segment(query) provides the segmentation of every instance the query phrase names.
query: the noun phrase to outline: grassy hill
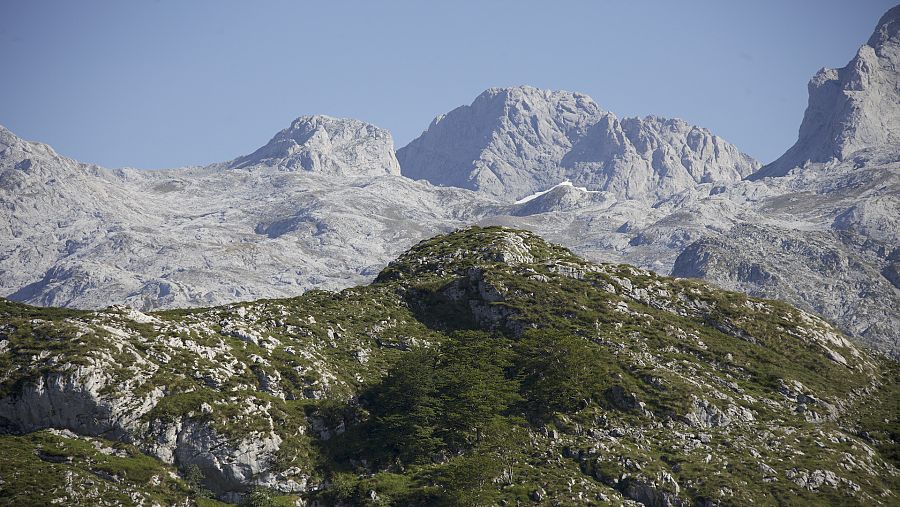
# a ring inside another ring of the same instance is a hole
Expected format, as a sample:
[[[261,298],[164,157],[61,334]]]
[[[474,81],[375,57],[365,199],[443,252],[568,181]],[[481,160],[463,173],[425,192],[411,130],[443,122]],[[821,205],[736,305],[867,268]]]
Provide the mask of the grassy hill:
[[[188,504],[222,501],[252,504],[399,505],[631,504],[658,505],[896,505],[900,473],[900,369],[896,363],[856,347],[824,320],[781,303],[718,290],[696,281],[667,278],[626,265],[592,264],[523,230],[474,227],[424,241],[386,267],[373,284],[335,293],[314,291],[297,298],[144,314],[122,306],[96,312],[40,308],[0,300],[0,503],[19,505],[127,503]]]

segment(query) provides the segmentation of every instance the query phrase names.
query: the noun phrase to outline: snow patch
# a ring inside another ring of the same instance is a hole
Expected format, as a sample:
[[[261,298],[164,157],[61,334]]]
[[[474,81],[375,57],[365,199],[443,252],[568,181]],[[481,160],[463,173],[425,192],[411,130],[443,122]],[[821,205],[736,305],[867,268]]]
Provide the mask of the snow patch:
[[[586,193],[600,193],[600,191],[591,191],[584,187],[578,187],[574,186],[572,182],[568,180],[566,180],[546,190],[538,192],[518,200],[513,204],[523,204],[548,193],[559,187],[571,187],[576,190]]]

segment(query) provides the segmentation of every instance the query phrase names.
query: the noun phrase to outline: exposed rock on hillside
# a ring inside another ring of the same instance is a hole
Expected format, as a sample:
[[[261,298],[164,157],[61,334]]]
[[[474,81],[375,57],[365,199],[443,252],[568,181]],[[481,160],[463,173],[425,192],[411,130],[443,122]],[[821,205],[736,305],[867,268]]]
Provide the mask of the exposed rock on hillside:
[[[146,314],[121,306],[97,312],[37,308],[0,300],[0,442],[5,452],[0,464],[34,462],[34,452],[56,462],[40,487],[67,503],[108,497],[116,490],[66,486],[110,467],[85,465],[97,455],[76,450],[82,441],[117,454],[126,447],[92,439],[97,437],[129,443],[160,461],[148,469],[147,487],[135,487],[133,469],[120,462],[111,473],[142,497],[157,494],[152,471],[178,467],[186,479],[157,477],[175,484],[169,493],[188,501],[206,487],[223,500],[238,501],[258,486],[289,501],[358,504],[376,498],[384,504],[475,504],[535,500],[543,503],[636,502],[759,504],[789,501],[821,504],[894,505],[900,474],[895,461],[897,413],[887,409],[898,397],[896,364],[868,355],[819,318],[779,303],[716,290],[697,282],[665,278],[630,266],[592,264],[527,232],[496,228],[473,228],[421,242],[389,265],[372,285],[331,293],[314,291],[298,298]],[[38,492],[28,477],[4,470],[0,497]],[[46,433],[26,434],[51,428],[61,436],[49,453]],[[195,487],[178,489],[194,476]]]
[[[292,296],[311,288],[341,288],[370,280],[392,258],[423,237],[469,223],[480,217],[488,202],[461,189],[439,189],[390,174],[389,160],[394,160],[389,139],[378,141],[383,159],[365,160],[367,139],[343,138],[340,150],[337,141],[307,142],[294,154],[321,149],[315,163],[326,173],[284,170],[300,158],[264,158],[259,165],[230,169],[220,164],[205,168],[156,171],[110,170],[85,165],[61,156],[45,145],[24,141],[4,130],[0,166],[0,289],[4,295],[33,304],[97,308],[121,302],[140,308],[199,306],[263,297]],[[311,119],[296,122],[294,133],[310,125],[320,125],[312,134],[315,139],[331,121],[350,126],[365,124],[353,121]],[[349,137],[360,131],[341,131]],[[329,171],[345,171],[343,177]]]

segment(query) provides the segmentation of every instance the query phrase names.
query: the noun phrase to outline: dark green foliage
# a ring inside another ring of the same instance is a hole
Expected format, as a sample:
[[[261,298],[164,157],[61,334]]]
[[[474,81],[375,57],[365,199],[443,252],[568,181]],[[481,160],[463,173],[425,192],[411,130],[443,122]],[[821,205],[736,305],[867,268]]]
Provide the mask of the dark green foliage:
[[[263,487],[254,487],[240,504],[241,507],[277,507],[281,504],[276,500],[277,494],[271,489]]]
[[[555,330],[544,329],[527,331],[516,345],[516,367],[521,383],[521,387],[527,409],[531,414],[545,418],[555,412],[572,412],[583,406],[597,395],[607,377],[602,359],[595,346],[583,339]]]
[[[380,442],[389,453],[395,453],[403,462],[420,462],[429,460],[431,456],[441,448],[443,443],[435,434],[440,418],[440,403],[438,387],[434,374],[437,362],[435,352],[428,350],[418,350],[410,353],[401,358],[389,371],[383,382],[373,390],[371,395],[372,433],[376,440]]]
[[[517,383],[509,377],[512,353],[508,340],[481,332],[465,332],[456,334],[438,349],[423,349],[408,353],[389,369],[386,377],[365,396],[372,415],[372,432],[388,454],[394,454],[404,463],[423,463],[431,461],[437,453],[458,452],[468,448],[481,439],[485,428],[497,418],[503,417],[508,407],[518,401]]]
[[[503,337],[491,336],[481,332],[464,332],[455,334],[453,338],[442,346],[436,374],[438,384],[442,418],[440,434],[451,450],[462,450],[481,440],[484,430],[497,418],[506,412],[507,408],[519,400],[516,381],[510,378],[513,354],[509,341]]]

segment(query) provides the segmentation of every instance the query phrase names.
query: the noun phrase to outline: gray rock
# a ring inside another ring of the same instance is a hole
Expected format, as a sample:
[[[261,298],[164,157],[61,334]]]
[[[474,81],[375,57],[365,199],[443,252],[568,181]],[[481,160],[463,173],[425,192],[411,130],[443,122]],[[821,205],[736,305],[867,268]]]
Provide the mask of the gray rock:
[[[503,198],[519,199],[567,180],[594,190],[606,190],[621,198],[641,198],[654,201],[705,182],[733,182],[755,171],[759,166],[755,161],[709,131],[688,124],[681,120],[652,117],[619,119],[611,113],[604,111],[587,95],[562,91],[551,91],[522,86],[510,88],[492,88],[479,95],[470,106],[463,106],[436,118],[421,136],[397,152],[404,175],[441,185],[467,188]]]
[[[320,115],[300,117],[293,122],[290,127],[281,131],[266,145],[249,155],[238,158],[227,164],[229,168],[241,168],[261,165],[341,176],[385,175],[400,175],[400,168],[394,152],[392,137],[387,131],[354,119],[338,119]]]
[[[809,82],[809,102],[799,132],[798,142],[780,158],[752,175],[750,180],[783,175],[810,162],[845,161],[858,150],[876,148],[896,148],[900,141],[900,79],[897,70],[900,66],[900,5],[888,11],[880,20],[874,33],[847,66],[839,69],[822,68]]]

